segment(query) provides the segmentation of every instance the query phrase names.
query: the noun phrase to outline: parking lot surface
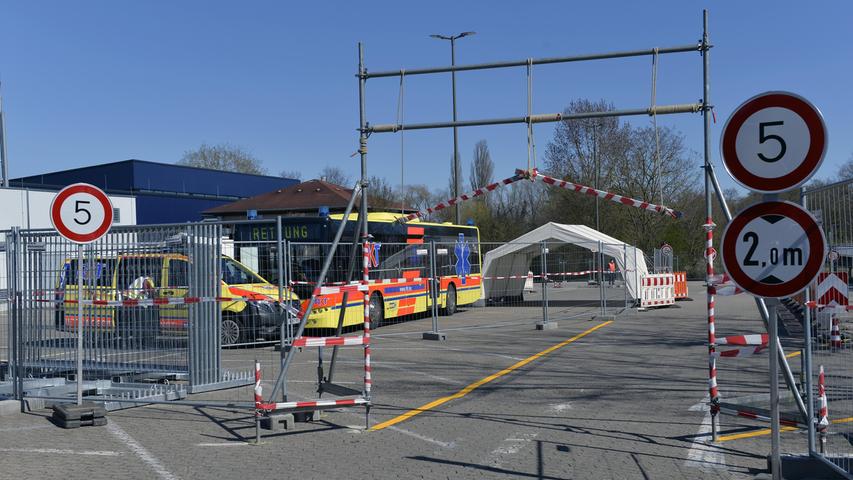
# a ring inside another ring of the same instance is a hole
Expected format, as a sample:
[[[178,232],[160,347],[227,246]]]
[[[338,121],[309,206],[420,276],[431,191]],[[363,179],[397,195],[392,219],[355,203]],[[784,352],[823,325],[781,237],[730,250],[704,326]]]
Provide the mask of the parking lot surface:
[[[108,426],[61,430],[48,421],[49,409],[0,418],[0,478],[150,478],[154,479],[347,478],[515,478],[582,479],[752,478],[766,473],[770,436],[755,432],[767,425],[733,417],[721,416],[721,436],[730,437],[747,432],[748,436],[711,444],[707,394],[707,331],[704,290],[699,283],[690,283],[692,299],[668,308],[644,311],[628,310],[611,322],[593,318],[587,310],[551,309],[551,319],[560,322],[557,329],[539,331],[532,328],[542,311],[534,305],[502,308],[468,308],[439,322],[448,339],[442,343],[422,340],[420,334],[430,328],[429,317],[378,328],[373,340],[374,388],[369,430],[365,430],[364,408],[327,411],[321,420],[280,432],[263,431],[262,444],[254,446],[254,419],[245,409],[155,405],[110,412]],[[763,330],[751,296],[719,297],[717,302],[718,334],[756,333]],[[298,355],[289,386],[293,399],[312,399],[317,354],[312,351]],[[720,365],[720,390],[725,396],[728,381],[749,382],[754,389],[766,391],[767,377],[741,372],[733,365]],[[359,349],[349,349],[335,375],[345,384],[360,385]],[[225,351],[224,362],[248,366],[254,357],[270,358],[277,354],[269,347]],[[783,452],[804,451],[805,434],[797,431],[782,433]],[[209,395],[229,399],[226,391]]]

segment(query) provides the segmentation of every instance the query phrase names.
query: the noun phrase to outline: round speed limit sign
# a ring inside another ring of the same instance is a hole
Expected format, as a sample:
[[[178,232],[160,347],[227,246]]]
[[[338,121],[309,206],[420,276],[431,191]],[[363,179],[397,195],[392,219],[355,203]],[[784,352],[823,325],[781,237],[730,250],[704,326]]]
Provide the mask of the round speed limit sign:
[[[113,210],[110,200],[104,192],[93,185],[82,183],[77,183],[64,188],[55,196],[51,204],[50,213],[51,222],[59,234],[65,238],[75,243],[82,244],[94,242],[108,232],[113,223]]]
[[[776,193],[795,188],[803,184],[816,172],[823,160],[827,147],[827,131],[820,111],[808,101],[796,94],[785,92],[767,92],[751,98],[738,107],[723,127],[721,150],[726,171],[741,185],[752,190],[765,193]]]
[[[723,233],[722,244],[723,264],[727,273],[738,286],[756,296],[778,298],[790,296],[804,289],[822,270],[826,249],[823,232],[812,215],[798,205],[788,202],[772,201],[757,204],[747,208],[732,219]]]

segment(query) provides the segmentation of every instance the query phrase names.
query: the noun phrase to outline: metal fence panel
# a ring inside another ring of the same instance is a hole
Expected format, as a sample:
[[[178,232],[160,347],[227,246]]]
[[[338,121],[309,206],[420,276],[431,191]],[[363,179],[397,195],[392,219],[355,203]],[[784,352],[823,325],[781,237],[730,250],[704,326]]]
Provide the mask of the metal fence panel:
[[[810,397],[817,422],[817,441],[812,440],[809,446],[819,451],[822,456],[848,472],[853,471],[853,447],[849,440],[853,435],[853,347],[850,340],[853,329],[853,317],[849,308],[826,306],[828,296],[822,295],[827,284],[814,284],[805,300],[813,300],[816,306],[806,311],[811,324],[810,332],[811,342],[808,361],[810,365],[811,381]],[[849,283],[853,275],[853,178],[833,184],[819,187],[804,191],[803,203],[818,220],[823,229],[831,254],[826,258],[824,274],[837,274],[835,285],[839,290],[849,289]],[[821,403],[826,402],[828,414],[824,417],[821,413]],[[825,399],[821,399],[821,377],[824,382]],[[848,285],[842,285],[845,278]]]
[[[220,345],[220,301],[221,229],[219,225],[202,223],[170,226],[117,227],[96,242],[79,248],[50,230],[13,231],[7,240],[5,258],[14,302],[10,302],[12,335],[10,369],[13,373],[0,387],[0,393],[21,398],[65,399],[76,390],[78,380],[83,380],[89,398],[113,403],[112,408],[124,406],[122,400],[164,400],[182,397],[191,392],[251,383],[250,367],[239,373],[221,368]],[[83,379],[77,379],[78,331],[82,334]],[[78,271],[82,272],[82,292],[78,287]],[[167,387],[156,385],[165,381],[171,385]]]

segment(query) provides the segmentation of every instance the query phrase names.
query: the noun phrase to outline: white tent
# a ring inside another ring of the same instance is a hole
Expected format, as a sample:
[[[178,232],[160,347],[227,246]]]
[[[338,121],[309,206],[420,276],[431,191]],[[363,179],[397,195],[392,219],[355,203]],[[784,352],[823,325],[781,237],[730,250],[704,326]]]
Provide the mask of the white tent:
[[[620,272],[625,272],[628,294],[631,298],[638,299],[640,278],[649,273],[642,250],[583,225],[567,225],[550,222],[485,254],[481,273],[487,278],[484,282],[484,298],[513,297],[522,295],[526,273],[530,270],[533,258],[541,254],[541,242],[560,242],[576,245],[594,252],[598,252],[600,241],[603,254],[614,259]],[[493,277],[514,277],[507,279],[493,279]]]

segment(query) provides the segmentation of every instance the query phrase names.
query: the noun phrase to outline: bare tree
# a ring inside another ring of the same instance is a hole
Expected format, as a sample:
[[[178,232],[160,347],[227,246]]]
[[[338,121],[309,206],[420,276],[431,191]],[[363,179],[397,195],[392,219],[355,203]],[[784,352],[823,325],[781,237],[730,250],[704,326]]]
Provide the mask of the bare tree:
[[[265,174],[266,170],[258,159],[242,148],[225,143],[212,146],[204,143],[198,149],[185,152],[177,164],[226,171],[253,174]]]
[[[330,183],[350,188],[353,182],[351,177],[342,170],[341,168],[327,165],[319,173],[320,178]]]
[[[853,178],[853,154],[851,154],[850,158],[840,167],[838,172],[838,176],[840,180],[844,180]]]
[[[279,176],[285,178],[298,180],[302,181],[302,174],[300,171],[293,169],[295,170],[282,170],[279,174]]]
[[[479,140],[474,147],[474,157],[470,168],[469,181],[472,191],[483,187],[493,182],[494,170],[494,164],[491,158],[488,146],[486,140]]]
[[[376,210],[390,211],[399,210],[400,206],[399,196],[395,190],[385,178],[373,176],[368,179],[368,199],[369,209]]]

